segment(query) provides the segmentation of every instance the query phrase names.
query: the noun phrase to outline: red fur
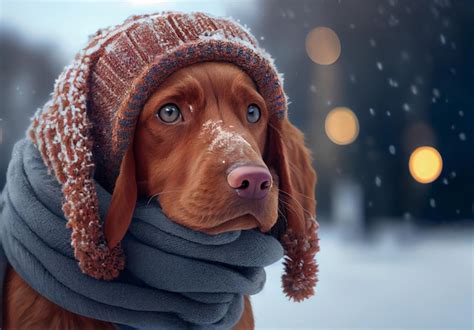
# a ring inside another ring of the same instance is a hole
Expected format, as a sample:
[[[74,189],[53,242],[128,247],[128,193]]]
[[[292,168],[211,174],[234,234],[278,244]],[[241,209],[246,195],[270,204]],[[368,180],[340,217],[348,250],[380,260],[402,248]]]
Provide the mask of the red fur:
[[[316,215],[315,191],[316,179],[316,174],[312,167],[310,153],[304,144],[304,137],[302,133],[287,121],[282,121],[278,127],[272,126],[272,133],[279,135],[280,139],[276,138],[270,141],[276,145],[274,149],[277,153],[280,178],[281,201],[286,205],[285,214],[287,222],[287,230],[280,238],[282,244],[285,249],[285,271],[282,277],[283,290],[288,297],[298,302],[314,295],[314,288],[317,282],[318,267],[315,260],[315,255],[319,250],[319,240],[317,234],[318,224],[315,219]]]
[[[28,329],[29,330],[42,330],[46,329],[53,330],[75,329],[88,330],[112,330],[117,328],[109,323],[91,319],[74,314],[56,305],[40,295],[25,283],[17,273],[10,267],[8,267],[4,285],[3,310],[4,319],[3,329],[8,330]]]
[[[180,69],[166,80],[144,106],[136,127],[134,140],[122,163],[120,173],[116,183],[105,227],[105,236],[111,248],[119,248],[119,243],[128,227],[137,196],[156,197],[167,215],[180,224],[210,234],[240,229],[260,228],[265,231],[277,222],[279,202],[290,230],[281,238],[287,253],[286,263],[287,273],[283,279],[285,292],[296,300],[302,299],[312,293],[315,282],[316,265],[313,258],[319,248],[316,235],[314,195],[315,176],[308,150],[304,146],[303,135],[285,119],[278,119],[268,113],[266,105],[249,76],[235,66],[227,63],[217,63],[207,62]],[[9,269],[5,286],[4,301],[5,329],[25,328],[72,329],[113,329],[114,325],[73,314],[50,302],[28,286],[13,269]],[[242,162],[269,168],[274,178],[274,184],[266,198],[257,202],[242,201],[228,185],[225,178],[228,168]],[[208,121],[220,121],[221,129],[243,137],[248,144],[240,154],[220,148],[206,152],[213,140],[213,132],[202,127]],[[182,125],[165,125],[156,118],[156,111],[167,103],[176,103],[186,117]],[[254,329],[254,321],[249,297],[245,297],[243,314],[235,329]],[[257,104],[262,112],[262,119],[254,124],[247,123],[245,113],[249,104]]]

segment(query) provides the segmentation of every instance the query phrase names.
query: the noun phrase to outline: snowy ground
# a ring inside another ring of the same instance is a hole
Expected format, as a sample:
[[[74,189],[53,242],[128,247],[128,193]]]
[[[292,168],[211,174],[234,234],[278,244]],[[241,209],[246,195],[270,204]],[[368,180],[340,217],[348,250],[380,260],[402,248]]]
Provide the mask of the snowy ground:
[[[430,231],[426,232],[406,228],[388,227],[379,230],[375,240],[365,241],[349,238],[334,227],[323,226],[320,232],[321,244],[321,251],[318,255],[320,274],[316,296],[307,301],[300,303],[289,302],[282,293],[280,287],[281,265],[273,265],[267,269],[267,283],[263,291],[252,299],[257,329],[272,329],[276,328],[299,329],[303,328],[316,329],[350,328],[395,329],[474,329],[474,316],[473,304],[474,296],[473,257],[474,253],[473,230],[467,229]]]

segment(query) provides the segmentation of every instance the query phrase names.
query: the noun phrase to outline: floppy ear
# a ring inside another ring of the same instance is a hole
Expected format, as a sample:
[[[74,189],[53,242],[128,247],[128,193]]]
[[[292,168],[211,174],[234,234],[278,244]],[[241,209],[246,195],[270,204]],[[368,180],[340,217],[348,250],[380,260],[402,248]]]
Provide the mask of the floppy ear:
[[[316,174],[312,166],[310,151],[305,147],[303,134],[289,122],[287,118],[274,120],[269,126],[269,131],[268,135],[270,146],[267,150],[268,161],[276,168],[279,178],[279,204],[281,215],[276,226],[278,231],[277,235],[285,250],[285,272],[282,277],[283,290],[288,297],[296,301],[300,301],[313,295],[317,279],[317,265],[314,257],[319,250],[317,232],[318,224],[315,219],[315,196]]]
[[[104,232],[108,247],[112,248],[119,244],[125,235],[131,222],[132,216],[136,205],[137,195],[136,173],[136,169],[133,148],[133,143],[131,143],[129,148],[124,157],[121,164],[120,172],[116,181],[111,201],[105,221]]]

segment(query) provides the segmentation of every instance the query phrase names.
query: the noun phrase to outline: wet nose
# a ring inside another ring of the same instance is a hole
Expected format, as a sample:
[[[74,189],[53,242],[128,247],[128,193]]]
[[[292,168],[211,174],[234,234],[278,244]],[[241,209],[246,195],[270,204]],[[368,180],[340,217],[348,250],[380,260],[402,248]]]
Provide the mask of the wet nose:
[[[239,166],[230,172],[227,177],[228,184],[234,189],[240,197],[247,199],[261,199],[266,196],[271,187],[272,179],[270,172],[266,168],[255,166]]]

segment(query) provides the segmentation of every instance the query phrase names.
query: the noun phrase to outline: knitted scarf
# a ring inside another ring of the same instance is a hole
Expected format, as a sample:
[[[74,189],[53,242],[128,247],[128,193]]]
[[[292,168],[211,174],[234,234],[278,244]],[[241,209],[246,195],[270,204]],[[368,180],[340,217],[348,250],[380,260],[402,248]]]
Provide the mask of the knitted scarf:
[[[168,219],[156,202],[138,201],[131,226],[122,244],[127,260],[127,267],[120,277],[112,281],[97,280],[81,272],[74,257],[70,241],[70,229],[66,227],[66,220],[61,209],[62,203],[61,187],[45,166],[36,147],[28,139],[16,143],[8,170],[6,186],[0,199],[0,279],[3,275],[7,260],[16,271],[32,288],[51,301],[72,312],[92,318],[134,328],[161,328],[228,329],[237,323],[243,311],[243,295],[256,294],[262,289],[265,281],[264,267],[278,261],[283,255],[283,249],[275,238],[255,230],[229,232],[217,235],[208,235],[185,228]],[[105,216],[111,197],[109,193],[96,183],[101,217]]]

